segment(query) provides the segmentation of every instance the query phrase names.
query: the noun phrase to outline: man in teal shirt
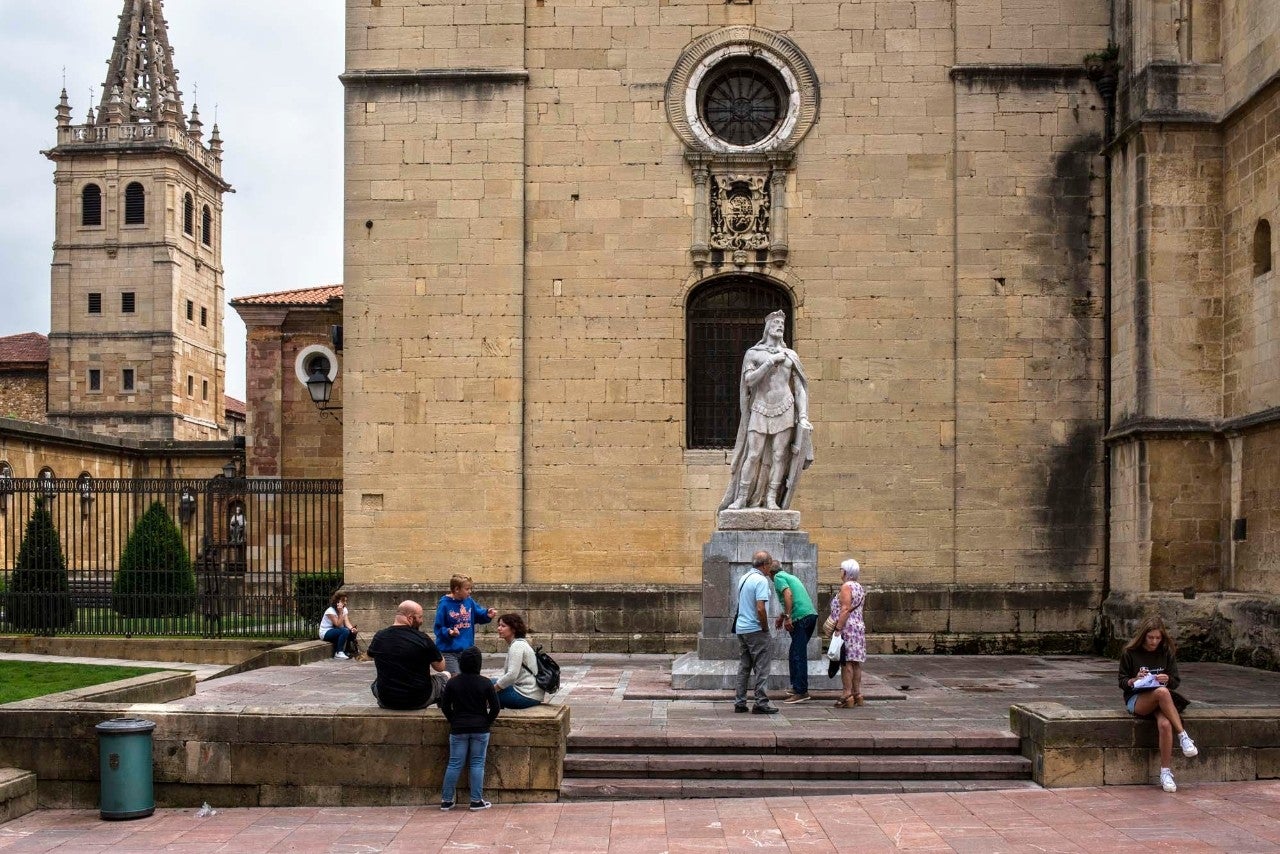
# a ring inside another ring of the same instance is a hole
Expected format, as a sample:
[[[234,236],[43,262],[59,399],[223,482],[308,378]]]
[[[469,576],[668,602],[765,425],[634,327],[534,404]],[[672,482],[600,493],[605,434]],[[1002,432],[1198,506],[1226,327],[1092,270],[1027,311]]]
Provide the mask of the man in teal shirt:
[[[802,581],[794,575],[783,570],[779,561],[773,560],[767,571],[782,602],[782,613],[776,618],[775,626],[787,629],[791,637],[789,652],[789,676],[791,685],[790,696],[783,702],[789,704],[803,703],[809,700],[807,646],[816,628],[817,614],[810,597]]]

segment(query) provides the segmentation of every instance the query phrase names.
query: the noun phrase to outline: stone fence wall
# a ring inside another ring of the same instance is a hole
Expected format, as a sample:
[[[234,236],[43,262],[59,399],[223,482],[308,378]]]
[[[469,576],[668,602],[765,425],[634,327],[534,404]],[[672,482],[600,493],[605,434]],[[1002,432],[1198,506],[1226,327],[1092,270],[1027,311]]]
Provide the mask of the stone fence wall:
[[[1096,615],[1101,605],[1101,591],[1093,586],[1072,584],[888,586],[867,584],[866,620],[870,653],[1041,654],[1093,653]],[[473,597],[483,605],[523,614],[534,642],[553,652],[663,653],[680,654],[695,650],[702,619],[701,586],[690,585],[478,585]],[[440,585],[346,584],[353,620],[367,638],[378,627],[390,624],[399,601],[412,598],[424,606],[427,633],[443,590]],[[487,652],[500,651],[504,646],[491,629],[477,631],[478,645]],[[816,607],[824,616],[837,586],[820,583]]]
[[[43,808],[94,808],[99,802],[97,723],[116,717],[139,717],[155,722],[153,757],[156,802],[159,807],[195,807],[206,801],[218,807],[425,804],[438,801],[448,753],[448,723],[436,708],[414,712],[387,711],[371,706],[255,707],[236,712],[180,710],[163,702],[194,691],[194,678],[184,673],[185,685],[165,673],[0,706],[0,764],[36,772],[39,801]],[[556,801],[559,793],[570,718],[568,707],[544,705],[505,713],[493,725],[485,781],[486,796],[497,802]],[[341,766],[340,780],[324,770]],[[150,702],[121,701],[147,695]]]
[[[1152,783],[1159,779],[1158,733],[1154,721],[1138,719],[1121,710],[1072,710],[1056,702],[1018,704],[1010,708],[1010,729],[1021,738],[1023,755],[1032,760],[1034,781],[1047,788],[1055,788]],[[1183,714],[1200,752],[1194,759],[1175,758],[1174,771],[1179,782],[1217,782],[1280,778],[1280,712],[1272,708],[1242,707],[1192,708]]]

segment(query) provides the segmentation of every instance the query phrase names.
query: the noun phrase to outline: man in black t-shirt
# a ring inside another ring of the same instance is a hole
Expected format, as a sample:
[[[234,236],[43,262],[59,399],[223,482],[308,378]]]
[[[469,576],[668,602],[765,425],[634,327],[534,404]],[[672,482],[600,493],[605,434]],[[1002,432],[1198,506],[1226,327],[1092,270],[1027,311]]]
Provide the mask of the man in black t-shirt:
[[[366,652],[374,660],[377,676],[370,687],[380,707],[398,710],[413,710],[425,708],[438,700],[449,677],[444,660],[432,638],[419,631],[423,623],[423,609],[416,601],[406,600],[399,605],[394,624],[377,632]]]

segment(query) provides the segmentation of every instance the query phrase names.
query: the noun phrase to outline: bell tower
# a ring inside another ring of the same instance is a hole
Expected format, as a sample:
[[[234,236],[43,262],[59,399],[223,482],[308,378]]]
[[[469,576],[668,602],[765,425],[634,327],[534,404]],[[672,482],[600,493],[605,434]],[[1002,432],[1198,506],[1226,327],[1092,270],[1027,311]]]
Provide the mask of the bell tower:
[[[65,88],[57,109],[57,145],[44,153],[55,163],[56,223],[52,273],[48,414],[51,423],[143,439],[208,440],[224,438],[225,353],[223,327],[225,301],[222,260],[222,197],[232,187],[221,178],[222,143],[216,123],[206,141],[197,105],[185,113],[161,0],[125,0],[98,111],[90,107],[85,122],[74,125]]]

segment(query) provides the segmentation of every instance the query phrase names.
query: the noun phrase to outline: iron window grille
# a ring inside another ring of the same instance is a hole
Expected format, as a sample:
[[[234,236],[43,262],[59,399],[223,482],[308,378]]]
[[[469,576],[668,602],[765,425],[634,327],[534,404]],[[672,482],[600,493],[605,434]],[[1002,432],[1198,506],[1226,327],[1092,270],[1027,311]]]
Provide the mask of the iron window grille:
[[[136,299],[135,292],[122,292],[121,297],[121,309],[122,313],[134,313],[136,308]]]
[[[87,311],[91,314],[100,314],[102,311],[102,294],[99,292],[89,292],[87,302]]]
[[[717,280],[699,288],[690,295],[686,315],[686,402],[687,446],[691,449],[727,448],[734,446],[739,420],[739,381],[742,362],[746,351],[762,338],[765,317],[773,311],[785,311],[787,335],[792,335],[793,315],[789,295],[780,287],[745,276]],[[794,348],[794,342],[788,337],[788,345]]]
[[[724,62],[708,74],[699,91],[699,113],[708,130],[718,138],[732,145],[747,146],[765,139],[776,130],[783,119],[788,98],[786,86],[776,71],[765,63],[753,59]]]

